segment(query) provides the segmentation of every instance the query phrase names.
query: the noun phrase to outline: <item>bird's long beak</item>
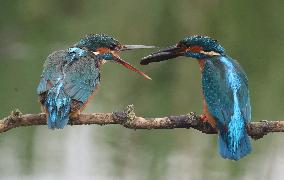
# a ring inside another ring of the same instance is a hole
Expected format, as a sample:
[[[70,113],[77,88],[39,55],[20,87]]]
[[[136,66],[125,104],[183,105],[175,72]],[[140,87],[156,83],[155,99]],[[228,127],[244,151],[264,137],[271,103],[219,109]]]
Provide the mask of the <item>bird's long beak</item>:
[[[158,62],[170,59],[176,58],[176,57],[184,55],[185,49],[180,47],[176,45],[163,49],[156,52],[155,52],[141,59],[140,64],[142,65],[146,65],[153,62]]]
[[[150,77],[143,72],[137,69],[133,66],[127,62],[123,60],[117,55],[115,55],[115,62],[122,65],[127,68],[141,75],[147,79],[152,80]],[[119,51],[123,51],[139,49],[144,49],[155,48],[155,46],[138,45],[122,45],[120,49],[119,50]]]
[[[140,45],[123,45],[121,49],[119,50],[122,51],[130,50],[139,49],[144,49],[157,48],[154,46]]]
[[[116,57],[115,55],[115,62],[122,65],[127,68],[141,75],[147,79],[152,80],[150,77],[143,72],[137,69],[133,66],[127,62],[123,60],[117,55]]]

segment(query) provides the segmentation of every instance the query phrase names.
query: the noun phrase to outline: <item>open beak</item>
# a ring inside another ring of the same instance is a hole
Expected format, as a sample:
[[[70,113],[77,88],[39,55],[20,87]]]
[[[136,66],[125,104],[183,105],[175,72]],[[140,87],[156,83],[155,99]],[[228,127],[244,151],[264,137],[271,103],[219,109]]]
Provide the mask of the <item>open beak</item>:
[[[151,46],[141,45],[123,45],[120,50],[121,51],[131,50],[138,49],[144,49],[157,48],[155,46]]]
[[[127,62],[123,60],[117,55],[116,57],[115,55],[115,62],[122,65],[127,68],[141,75],[147,79],[152,80],[151,78],[141,71],[137,69],[133,66]]]
[[[127,62],[123,60],[117,55],[115,55],[115,62],[122,65],[127,68],[141,75],[147,79],[152,80],[150,77],[143,72],[137,69],[133,66]],[[119,50],[119,51],[123,51],[139,49],[144,49],[155,48],[155,46],[138,45],[122,45]]]
[[[185,51],[185,49],[180,47],[176,45],[163,49],[156,52],[155,52],[143,58],[142,59],[140,62],[141,65],[146,65],[153,62],[158,62],[166,60],[175,58],[179,56],[183,56]]]

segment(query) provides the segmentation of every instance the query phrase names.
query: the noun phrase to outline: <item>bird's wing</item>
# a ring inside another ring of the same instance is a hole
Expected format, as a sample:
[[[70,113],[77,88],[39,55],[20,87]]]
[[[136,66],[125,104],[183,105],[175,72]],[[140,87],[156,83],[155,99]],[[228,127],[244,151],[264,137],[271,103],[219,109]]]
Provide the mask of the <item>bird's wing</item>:
[[[44,96],[40,98],[45,98],[45,91],[46,92],[56,85],[59,81],[63,83],[64,92],[72,99],[78,101],[77,104],[80,104],[82,107],[82,103],[86,103],[89,97],[93,94],[99,83],[100,79],[99,65],[97,60],[90,56],[88,52],[84,50],[79,48],[74,47],[64,50],[57,51],[48,56],[45,62],[43,71],[40,82],[37,89],[37,93]]]
[[[246,122],[249,122],[251,119],[251,108],[249,95],[248,80],[247,76],[243,69],[239,64],[238,62],[228,56],[225,57],[230,60],[232,63],[235,69],[235,71],[238,77],[240,78],[241,88],[240,87],[237,94],[241,109],[243,115],[244,115]]]
[[[43,67],[43,71],[41,77],[40,82],[37,88],[37,94],[41,94],[45,92],[50,89],[54,85],[59,81],[57,80],[63,77],[62,67],[63,69],[64,64],[66,64],[66,58],[68,55],[68,54],[65,50],[61,50],[59,51],[54,52],[48,56],[45,62]]]
[[[72,62],[72,63],[68,64],[64,70],[65,77],[64,80],[64,89],[65,91],[71,98],[81,102],[86,103],[91,95],[93,94],[99,84],[100,80],[100,76],[99,63],[97,59],[95,59],[89,55],[86,55],[78,57],[78,60]]]
[[[203,91],[209,111],[218,119],[218,124],[225,125],[229,123],[233,116],[239,116],[247,122],[251,119],[251,113],[249,95],[247,78],[244,72],[238,64],[234,60],[227,56],[219,56],[221,57],[216,57],[205,60],[204,69],[202,75],[202,83]]]

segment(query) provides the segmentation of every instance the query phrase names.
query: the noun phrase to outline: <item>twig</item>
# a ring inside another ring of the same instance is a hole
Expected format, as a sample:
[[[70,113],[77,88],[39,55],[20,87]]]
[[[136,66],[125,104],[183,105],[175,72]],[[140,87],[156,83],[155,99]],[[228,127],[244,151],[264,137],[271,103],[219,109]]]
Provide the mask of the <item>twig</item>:
[[[102,125],[115,124],[119,124],[127,128],[132,129],[163,129],[186,128],[193,128],[207,134],[218,134],[217,129],[213,128],[210,124],[206,122],[200,121],[200,116],[194,113],[190,113],[186,115],[172,116],[165,117],[159,118],[145,118],[136,116],[134,112],[134,105],[129,105],[125,110],[121,112],[105,113],[81,114],[76,118],[71,119],[69,125],[84,125],[95,124]],[[6,117],[0,121],[0,133],[5,132],[13,128],[24,126],[42,125],[46,125],[46,116],[44,113],[34,114],[23,114],[18,110],[12,112],[10,116]],[[259,139],[271,132],[284,132],[284,121],[269,121],[263,120],[258,122],[252,122],[247,125],[247,131],[250,136],[254,139]]]

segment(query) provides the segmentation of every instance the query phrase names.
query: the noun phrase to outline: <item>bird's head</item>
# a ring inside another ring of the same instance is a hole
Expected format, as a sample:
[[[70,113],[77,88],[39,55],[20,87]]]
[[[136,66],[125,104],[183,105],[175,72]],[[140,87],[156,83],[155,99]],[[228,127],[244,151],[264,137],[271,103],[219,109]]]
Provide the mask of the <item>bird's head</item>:
[[[179,56],[183,56],[195,58],[200,59],[209,58],[215,56],[219,56],[225,52],[224,48],[215,40],[209,37],[205,36],[190,36],[192,37],[187,37],[180,41],[176,44],[167,48],[158,51],[151,54],[150,55],[143,58],[140,63],[142,65],[146,65],[152,62],[157,62],[175,58]]]
[[[93,53],[102,63],[107,62],[115,62],[122,65],[127,68],[143,76],[148,79],[152,79],[144,73],[137,69],[133,66],[127,62],[122,59],[121,59],[119,55],[120,51],[130,50],[137,49],[154,48],[154,46],[136,45],[123,45],[121,44],[115,39],[114,38],[104,34],[91,34],[87,35],[83,38],[77,43],[74,46],[85,49]]]

